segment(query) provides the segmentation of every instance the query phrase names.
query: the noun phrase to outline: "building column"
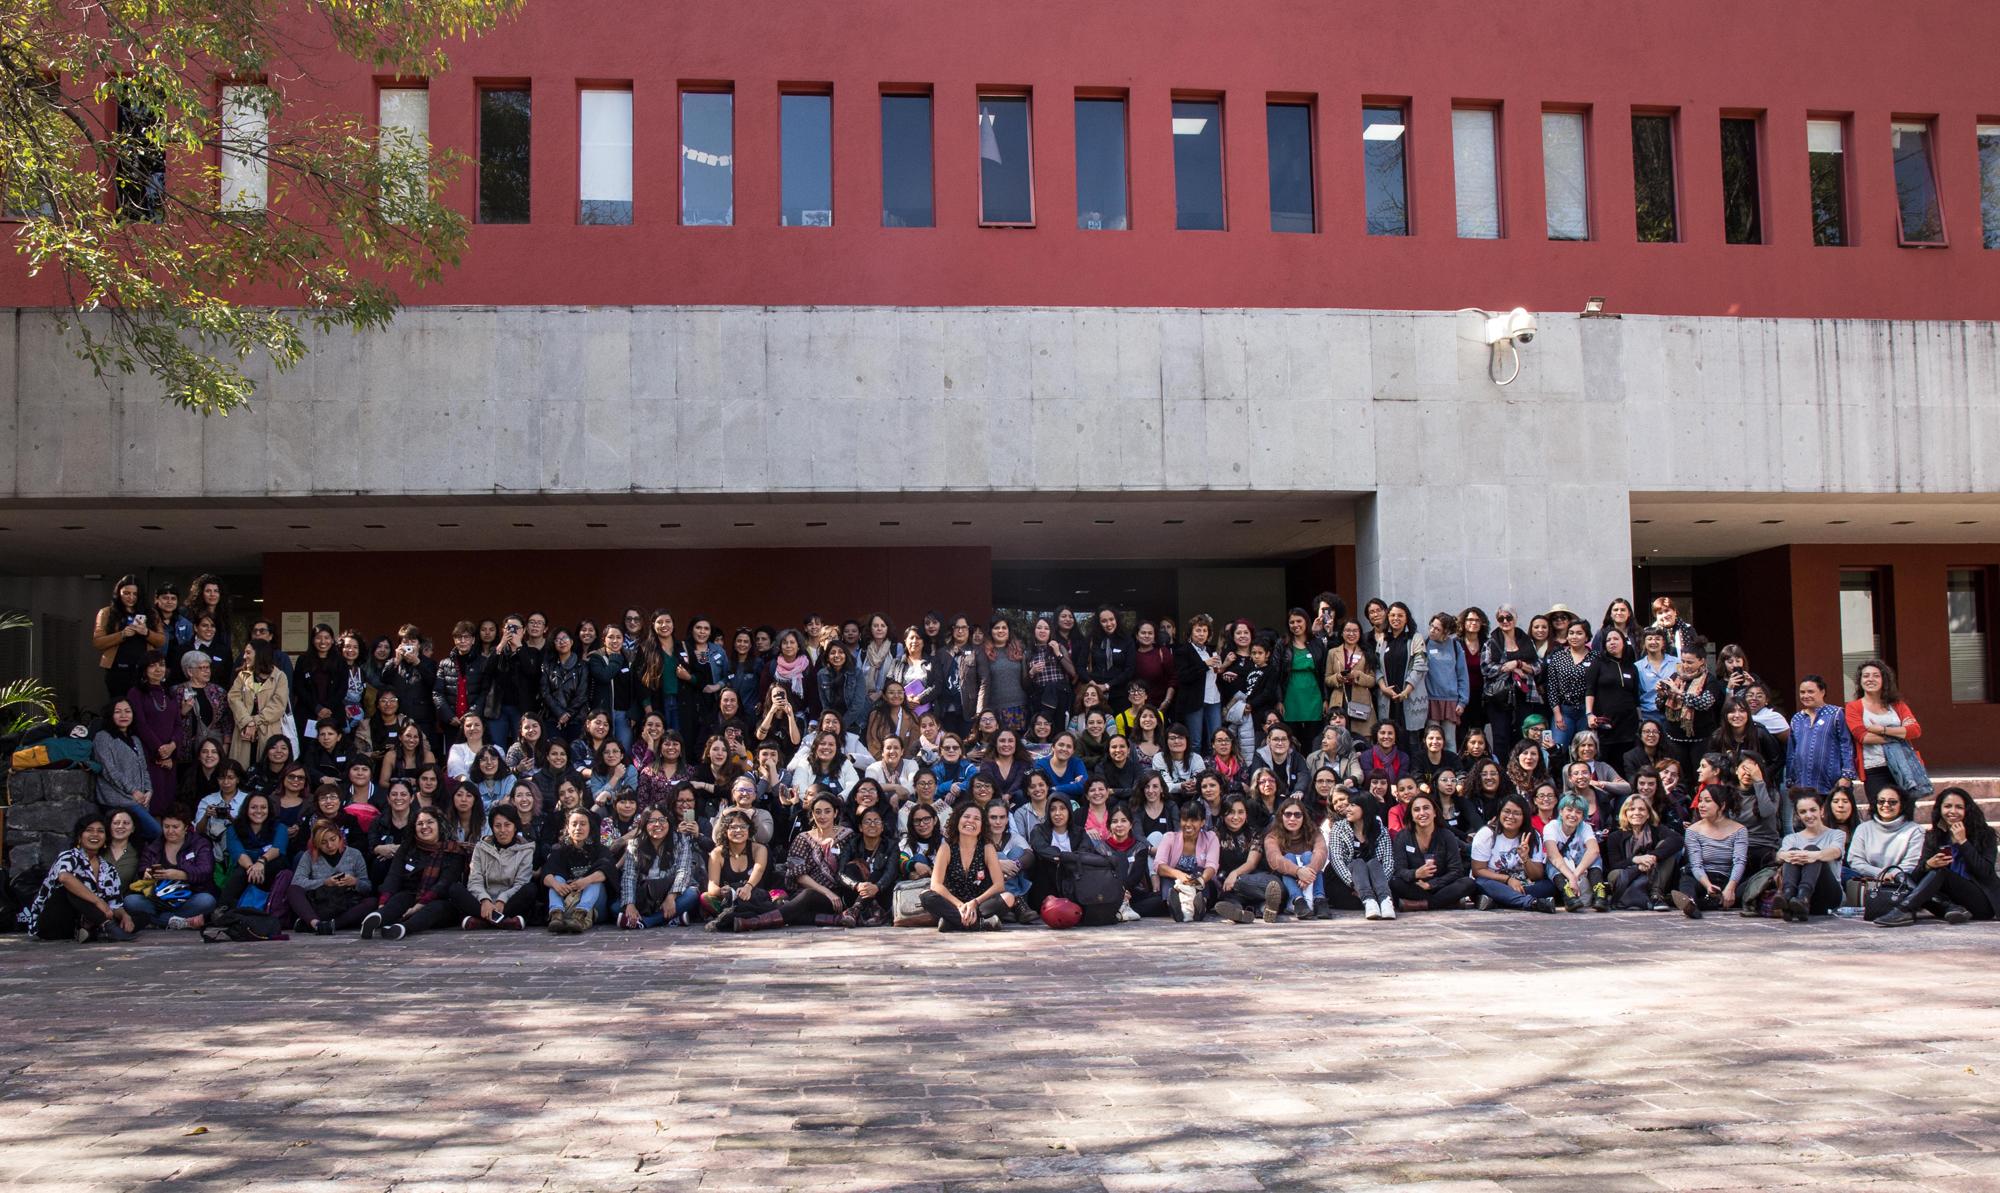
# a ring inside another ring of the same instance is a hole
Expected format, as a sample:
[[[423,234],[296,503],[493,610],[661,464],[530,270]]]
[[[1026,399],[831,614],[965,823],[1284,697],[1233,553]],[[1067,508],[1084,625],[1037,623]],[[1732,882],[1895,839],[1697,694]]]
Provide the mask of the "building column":
[[[1358,502],[1356,572],[1358,587],[1351,604],[1357,611],[1370,596],[1402,601],[1412,609],[1420,629],[1437,611],[1457,612],[1475,604],[1491,616],[1497,604],[1513,604],[1525,619],[1560,601],[1595,624],[1613,596],[1630,596],[1632,571],[1628,492],[1620,485],[1531,482],[1437,485],[1388,485]]]

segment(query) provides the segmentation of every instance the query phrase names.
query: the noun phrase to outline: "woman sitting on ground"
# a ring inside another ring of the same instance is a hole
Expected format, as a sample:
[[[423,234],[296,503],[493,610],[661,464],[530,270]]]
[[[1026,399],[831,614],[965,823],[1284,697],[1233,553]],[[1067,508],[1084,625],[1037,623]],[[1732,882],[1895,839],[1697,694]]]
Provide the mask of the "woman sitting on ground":
[[[159,840],[146,844],[141,856],[142,876],[157,883],[178,882],[190,892],[184,900],[173,902],[149,896],[127,895],[124,903],[138,921],[172,929],[198,929],[204,926],[205,916],[219,905],[213,882],[214,850],[206,837],[189,831],[190,815],[183,806],[169,808],[159,818],[162,834]]]
[[[1791,794],[1798,829],[1783,838],[1774,858],[1781,867],[1779,907],[1786,922],[1806,923],[1812,914],[1831,912],[1841,905],[1844,894],[1839,872],[1847,842],[1845,833],[1824,823],[1823,797],[1812,788],[1794,788]]]
[[[273,819],[271,798],[263,793],[253,793],[244,799],[242,811],[232,822],[226,837],[226,856],[231,862],[223,891],[224,904],[235,908],[249,905],[261,909],[287,850],[287,830]],[[251,888],[262,893],[257,896],[249,896]]]
[[[92,810],[79,818],[72,830],[71,847],[56,858],[27,912],[25,922],[29,935],[40,940],[99,940],[130,941],[137,930],[134,921],[121,902],[122,891],[116,871],[104,853],[109,837],[108,823],[102,814]]]
[[[1035,860],[1031,874],[1030,905],[1041,914],[1044,899],[1054,896],[1072,898],[1077,871],[1081,866],[1113,866],[1108,847],[1084,831],[1081,820],[1068,800],[1056,798],[1049,801],[1047,818],[1029,837]]]
[[[523,930],[538,893],[533,878],[536,867],[534,840],[524,829],[522,815],[513,803],[497,805],[488,819],[489,835],[472,850],[465,885],[452,891],[455,910],[462,912],[461,929],[485,928]],[[532,797],[534,789],[529,784],[521,794]]]
[[[879,805],[862,810],[855,818],[855,829],[842,847],[838,876],[848,896],[848,905],[840,914],[839,919],[842,927],[882,927],[892,923],[894,888],[898,880],[900,857],[896,844],[887,832],[889,813]],[[989,807],[1000,809],[1004,820],[1004,806],[996,803]]]
[[[321,820],[312,827],[310,847],[301,852],[294,866],[286,903],[301,930],[328,937],[338,929],[355,929],[376,906],[366,860],[338,825]]]
[[[784,870],[785,885],[792,892],[789,898],[769,911],[754,916],[736,915],[732,925],[737,932],[817,923],[822,926],[839,926],[838,915],[846,909],[846,898],[838,875],[839,857],[852,830],[841,824],[841,801],[823,789],[810,796],[807,827],[792,838]]]
[[[932,873],[930,888],[922,893],[921,902],[927,912],[936,918],[940,932],[1000,928],[1004,886],[997,853],[986,830],[983,810],[970,802],[954,810],[949,822],[951,826]]]
[[[1547,878],[1539,834],[1530,825],[1529,805],[1516,794],[1503,797],[1494,816],[1475,838],[1470,851],[1471,872],[1481,894],[1478,905],[1482,910],[1495,907],[1553,913],[1555,884]]]
[[[1603,884],[1603,859],[1601,845],[1587,820],[1589,810],[1584,797],[1573,792],[1560,798],[1556,820],[1542,830],[1543,853],[1547,863],[1555,872],[1554,878],[1567,911],[1609,911]]]
[[[705,926],[710,932],[731,929],[737,916],[755,917],[771,910],[774,903],[763,887],[768,865],[768,851],[764,845],[753,840],[750,820],[742,811],[733,809],[722,813],[718,820],[717,835],[719,839],[708,859],[708,880],[702,899],[703,910],[710,917]]]
[[[639,831],[626,851],[620,871],[620,927],[626,929],[657,928],[678,920],[686,924],[704,889],[704,876],[697,873],[700,862],[696,822],[690,818],[677,829],[672,816],[664,807],[655,806],[647,811]]]
[[[1205,808],[1192,804],[1180,811],[1180,831],[1163,838],[1156,850],[1156,888],[1176,922],[1195,922],[1203,918],[1213,896],[1219,864],[1219,843],[1215,834],[1204,827],[1207,814]]]
[[[1213,911],[1223,920],[1235,923],[1250,923],[1255,908],[1261,908],[1266,922],[1275,922],[1284,904],[1286,885],[1265,866],[1265,841],[1252,827],[1248,804],[1244,796],[1232,796],[1224,801],[1221,815],[1211,826],[1218,839],[1218,897]],[[1334,774],[1329,768],[1318,773],[1323,778]]]
[[[996,799],[983,808],[989,841],[998,855],[1003,883],[1002,899],[1006,906],[1001,914],[1003,921],[1036,927],[1040,924],[1039,916],[1026,902],[1032,882],[1030,871],[1032,859],[1027,839],[1014,830],[1006,801]]]
[[[555,934],[583,934],[591,929],[605,909],[608,882],[613,866],[598,843],[595,822],[590,813],[578,807],[565,813],[563,833],[547,858],[538,882],[547,891],[549,930]],[[418,821],[419,843],[422,838],[423,820]]]
[[[426,808],[415,812],[411,837],[392,861],[378,895],[378,908],[363,916],[360,925],[362,939],[372,939],[379,932],[384,940],[399,940],[408,935],[448,924],[453,908],[448,894],[463,879],[471,846],[446,840],[443,823],[437,810]]]
[[[1648,795],[1637,791],[1625,798],[1618,816],[1618,828],[1606,836],[1603,843],[1608,902],[1612,909],[1671,911],[1668,894],[1673,888],[1674,876],[1684,847],[1682,836],[1659,821],[1658,814]]]
[[[1689,824],[1684,839],[1685,864],[1678,888],[1671,899],[1687,918],[1700,919],[1706,910],[1727,909],[1736,906],[1739,885],[1745,876],[1749,847],[1748,830],[1728,816],[1726,809],[1733,803],[1728,789],[1718,784],[1704,784],[1696,794],[1694,808],[1697,818]]]
[[[1904,797],[1898,789],[1886,786],[1877,793],[1872,817],[1857,824],[1851,833],[1842,880],[1861,882],[1865,891],[1868,886],[1892,886],[1915,881],[1919,876],[1925,832],[1907,816]],[[1837,790],[1828,802],[1836,805],[1847,793]]]
[[[1293,915],[1298,921],[1331,918],[1331,911],[1325,902],[1322,877],[1327,863],[1326,846],[1302,800],[1289,796],[1281,800],[1263,841],[1263,852],[1269,866],[1281,881]]]
[[[1875,923],[1884,927],[1909,926],[1917,911],[1926,910],[1952,924],[1962,924],[1971,920],[1992,920],[2000,906],[2000,880],[1995,871],[1995,835],[1978,805],[1963,787],[1942,788],[1935,799],[1932,824],[1925,835],[1919,882]]]
[[[1366,794],[1351,796],[1339,789],[1331,800],[1321,834],[1326,843],[1328,869],[1338,882],[1326,882],[1328,903],[1348,909],[1360,908],[1368,919],[1394,918],[1394,897],[1388,872],[1389,838],[1379,802]],[[1266,922],[1276,918],[1267,907]]]
[[[1419,790],[1406,803],[1409,822],[1390,842],[1390,889],[1406,910],[1441,910],[1459,907],[1461,901],[1477,891],[1468,870],[1463,847],[1449,828],[1445,827],[1435,794]],[[1394,919],[1396,906],[1378,903],[1379,919]]]
[[[1121,804],[1113,808],[1110,817],[1111,829],[1101,845],[1119,876],[1124,895],[1116,917],[1122,922],[1135,921],[1143,917],[1166,917],[1169,913],[1167,905],[1155,891],[1151,866],[1152,848],[1140,835],[1130,810]]]

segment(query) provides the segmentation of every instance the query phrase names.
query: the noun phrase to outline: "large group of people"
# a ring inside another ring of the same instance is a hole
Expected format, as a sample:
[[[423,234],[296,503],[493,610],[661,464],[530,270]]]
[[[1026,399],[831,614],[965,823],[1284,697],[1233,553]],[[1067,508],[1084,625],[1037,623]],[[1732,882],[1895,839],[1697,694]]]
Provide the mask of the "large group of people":
[[[456,623],[437,646],[416,624],[376,637],[316,624],[295,656],[261,620],[236,644],[220,581],[204,574],[183,592],[121,577],[92,629],[109,699],[93,740],[98,800],[21,915],[40,939],[126,939],[148,928],[212,928],[258,916],[296,932],[393,940],[424,931],[697,927],[738,932],[794,927],[925,926],[947,931],[1210,918],[1236,923],[1478,909],[1760,914],[1795,922],[1834,912],[1888,925],[1992,919],[2000,905],[1993,829],[1962,787],[1933,792],[1916,745],[1922,729],[1883,660],[1861,662],[1845,696],[1817,674],[1774,692],[1740,645],[1712,646],[1662,597],[1644,620],[1621,598],[1594,624],[1567,608],[1439,611],[1420,624],[1404,603],[1369,599],[1356,617],[1330,592],[1273,626],[1057,610],[1025,622],[932,614],[901,628],[883,616],[752,628],[654,610],[558,627],[540,612]]]

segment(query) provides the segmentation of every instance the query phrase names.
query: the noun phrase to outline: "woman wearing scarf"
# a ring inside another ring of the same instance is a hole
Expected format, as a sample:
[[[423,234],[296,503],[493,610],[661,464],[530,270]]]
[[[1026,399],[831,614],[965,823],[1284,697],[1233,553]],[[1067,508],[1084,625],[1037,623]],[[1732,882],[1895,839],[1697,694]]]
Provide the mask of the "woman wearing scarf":
[[[362,939],[372,939],[379,932],[385,940],[400,940],[409,934],[432,929],[448,922],[453,910],[448,896],[450,888],[464,879],[471,844],[446,840],[438,813],[428,807],[415,812],[411,840],[402,846],[387,869],[376,910],[368,913],[360,923]]]

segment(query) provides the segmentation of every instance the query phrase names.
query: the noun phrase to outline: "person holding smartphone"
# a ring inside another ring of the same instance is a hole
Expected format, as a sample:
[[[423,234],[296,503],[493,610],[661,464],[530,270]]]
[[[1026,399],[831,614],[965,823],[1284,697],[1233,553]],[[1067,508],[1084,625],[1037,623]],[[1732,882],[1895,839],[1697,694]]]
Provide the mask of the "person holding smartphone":
[[[1922,859],[1914,876],[1917,884],[1875,923],[1882,927],[1903,927],[1914,923],[1916,912],[1926,910],[1950,924],[1993,919],[2000,908],[2000,875],[1996,875],[1996,836],[1977,803],[1963,787],[1953,786],[1942,789],[1936,797],[1931,825],[1925,835]]]

